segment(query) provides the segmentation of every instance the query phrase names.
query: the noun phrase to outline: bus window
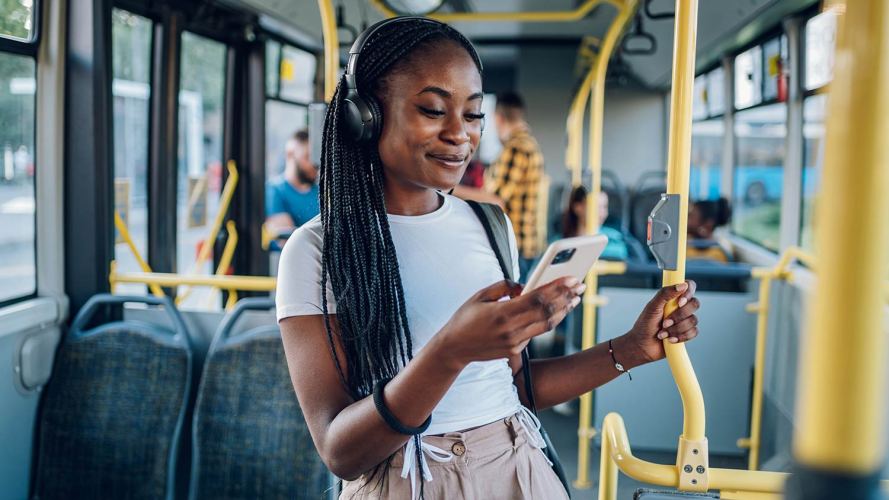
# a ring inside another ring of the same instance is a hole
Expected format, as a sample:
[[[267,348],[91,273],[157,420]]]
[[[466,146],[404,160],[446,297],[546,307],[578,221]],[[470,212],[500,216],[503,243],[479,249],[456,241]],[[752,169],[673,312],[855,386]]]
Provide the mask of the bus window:
[[[226,48],[223,44],[185,31],[182,36],[181,75],[179,97],[178,136],[177,242],[177,270],[181,273],[212,274],[212,260],[208,260],[199,268],[194,268],[194,264],[219,208],[219,197],[222,185],[223,149],[223,127]],[[211,291],[196,289],[184,303],[186,307],[190,304],[202,305],[207,302],[205,294]]]
[[[31,295],[36,292],[35,193],[35,110],[36,66],[34,58],[0,52],[0,303]],[[2,25],[9,24],[8,18]]]
[[[317,60],[314,54],[286,45],[281,50],[280,79],[280,90],[279,97],[285,100],[307,104],[313,101],[314,95],[314,82]]]
[[[16,1],[7,1],[0,3],[0,36],[23,41],[32,41],[34,32],[33,27],[34,20],[33,17],[33,8],[34,0],[20,0]]]
[[[786,118],[786,106],[782,104],[772,104],[737,112],[735,118],[736,149],[734,171],[734,211],[732,228],[735,233],[773,250],[778,250],[781,204],[781,195],[783,187],[783,165],[785,156]]]
[[[725,126],[722,118],[713,119],[694,122],[692,128],[691,163],[689,194],[691,200],[703,200],[718,199],[720,195],[720,188],[722,165],[722,157],[723,139],[725,132]]]
[[[735,108],[740,109],[746,108],[757,104],[762,101],[762,50],[761,46],[756,46],[749,50],[738,55],[735,59]]]
[[[149,111],[151,59],[152,24],[149,19],[115,8],[112,13],[113,106],[114,162],[114,195],[115,209],[124,221],[135,246],[143,259],[147,259],[147,219],[148,211],[147,188],[148,145],[149,137]],[[115,230],[115,258],[118,272],[142,272],[141,268],[119,232]],[[141,294],[145,292],[145,286],[134,284],[121,284],[117,291],[124,294],[129,293]]]
[[[826,110],[827,94],[817,94],[809,97],[804,101],[804,118],[803,131],[804,143],[802,181],[801,231],[800,238],[800,243],[803,248],[809,251],[814,251],[813,217],[814,213],[814,201],[819,182],[824,156],[824,118]]]
[[[305,106],[293,104],[282,101],[268,100],[266,104],[266,162],[267,166],[266,175],[267,179],[271,180],[283,174],[285,163],[285,147],[287,142],[297,130],[307,127],[307,110]]]

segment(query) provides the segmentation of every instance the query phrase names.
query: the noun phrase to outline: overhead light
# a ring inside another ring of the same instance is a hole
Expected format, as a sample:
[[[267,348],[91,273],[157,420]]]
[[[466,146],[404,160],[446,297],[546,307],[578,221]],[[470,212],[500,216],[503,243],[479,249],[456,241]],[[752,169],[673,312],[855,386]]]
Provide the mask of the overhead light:
[[[405,15],[424,16],[436,11],[442,6],[445,0],[382,0],[385,5],[400,15]]]

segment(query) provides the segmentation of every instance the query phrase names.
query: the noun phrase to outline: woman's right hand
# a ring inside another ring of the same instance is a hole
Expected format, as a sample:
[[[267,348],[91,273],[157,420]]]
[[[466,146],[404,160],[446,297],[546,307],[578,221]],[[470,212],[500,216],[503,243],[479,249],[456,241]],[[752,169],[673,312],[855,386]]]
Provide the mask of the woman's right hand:
[[[520,354],[531,338],[551,330],[573,309],[579,304],[586,286],[573,277],[558,279],[525,295],[521,295],[522,285],[509,281],[501,281],[479,291],[460,307],[436,336],[443,360],[459,370],[471,362],[507,358]],[[511,299],[506,301],[499,300],[507,296]]]

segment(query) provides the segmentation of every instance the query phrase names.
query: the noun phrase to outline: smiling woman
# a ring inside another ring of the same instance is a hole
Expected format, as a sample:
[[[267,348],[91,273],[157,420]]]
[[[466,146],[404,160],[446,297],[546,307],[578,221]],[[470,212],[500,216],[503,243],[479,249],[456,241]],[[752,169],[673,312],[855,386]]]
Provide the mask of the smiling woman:
[[[300,227],[287,242],[280,259],[277,310],[291,377],[316,447],[330,470],[347,481],[341,498],[413,498],[425,495],[429,498],[567,498],[567,493],[542,452],[546,446],[524,382],[522,353],[530,339],[551,329],[579,304],[585,285],[565,277],[521,296],[522,286],[503,279],[506,270],[518,275],[518,252],[510,221],[503,219],[509,255],[498,255],[470,204],[446,193],[458,183],[479,144],[483,127],[481,61],[466,37],[446,25],[424,18],[394,18],[371,27],[357,38],[325,119],[320,186],[321,216]],[[601,345],[575,355],[530,363],[536,407],[543,408],[567,401],[620,375],[613,356],[627,369],[665,356],[658,334],[678,343],[696,336],[694,284],[663,289],[645,309],[633,330],[613,341],[613,352]],[[665,301],[683,296],[687,299],[668,324],[662,322]]]

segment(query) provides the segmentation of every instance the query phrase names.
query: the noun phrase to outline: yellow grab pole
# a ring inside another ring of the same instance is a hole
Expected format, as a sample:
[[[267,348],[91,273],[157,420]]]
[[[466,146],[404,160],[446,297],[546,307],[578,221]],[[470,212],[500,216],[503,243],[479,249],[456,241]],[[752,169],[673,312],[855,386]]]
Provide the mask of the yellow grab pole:
[[[566,11],[511,12],[506,11],[500,12],[490,12],[450,13],[432,14],[427,17],[448,23],[462,22],[574,22],[583,20],[596,6],[602,3],[610,3],[620,6],[620,0],[586,0],[574,10]],[[371,5],[388,17],[399,15],[379,0],[370,0]]]
[[[601,186],[601,172],[602,164],[601,151],[603,127],[605,79],[608,63],[627,22],[631,19],[637,5],[637,0],[627,0],[621,4],[616,15],[608,29],[600,50],[590,70],[591,78],[587,77],[591,85],[589,128],[589,163],[592,175],[592,186],[587,198],[587,230],[589,234],[599,233],[598,199]],[[589,474],[590,440],[596,435],[592,423],[592,391],[581,395],[578,430],[578,471],[575,488],[591,488]],[[590,349],[595,343],[596,319],[596,309],[598,290],[598,271],[592,268],[586,278],[587,289],[583,300],[582,349]],[[578,122],[575,132],[577,158],[582,158],[582,143],[578,140],[582,133],[583,106],[574,110],[574,117]],[[574,166],[574,181],[578,186],[581,181],[582,161],[578,161]]]
[[[816,256],[821,265],[808,322],[811,328],[803,350],[799,380],[798,423],[794,437],[794,453],[799,469],[806,472],[805,480],[792,481],[793,498],[828,498],[815,493],[814,488],[829,488],[828,475],[844,475],[853,483],[873,475],[882,465],[887,391],[884,357],[888,347],[883,326],[883,281],[887,272],[889,233],[885,215],[889,212],[889,142],[884,135],[889,128],[889,6],[885,0],[860,0],[845,3],[845,13],[839,16],[835,71],[830,93],[821,198],[817,213]]]
[[[759,463],[759,454],[761,438],[761,427],[765,358],[770,306],[770,293],[772,281],[776,279],[789,280],[793,277],[788,267],[795,261],[803,262],[809,269],[814,271],[815,265],[814,257],[797,247],[789,247],[783,254],[774,268],[757,268],[752,270],[752,277],[760,279],[759,295],[757,303],[747,307],[748,311],[757,313],[757,326],[754,369],[754,379],[751,402],[751,412],[750,437],[737,440],[740,448],[749,448],[748,466],[749,470],[757,470]]]
[[[120,215],[119,212],[115,211],[114,216],[114,220],[115,226],[126,244],[132,253],[140,268],[144,272],[150,272],[152,271],[150,267],[144,260],[136,247],[134,242],[129,232],[126,224]],[[154,296],[159,297],[164,297],[165,295],[161,288],[156,285],[149,285],[149,288]],[[116,274],[112,271],[112,275]],[[112,289],[114,285],[112,282]]]
[[[223,188],[220,198],[220,205],[209,233],[200,250],[197,259],[192,265],[188,274],[193,274],[210,258],[216,239],[225,219],[227,213],[237,185],[239,181],[239,176],[236,165],[235,160],[229,160],[226,164],[229,176]],[[176,297],[175,303],[178,305],[190,295],[191,290],[187,289]]]
[[[686,241],[691,135],[691,126],[697,18],[697,0],[676,0],[671,104],[667,174],[667,194],[678,194],[680,202],[678,236],[678,262],[676,271],[663,271],[663,286],[678,285],[685,280]],[[705,431],[705,413],[703,396],[684,344],[672,344],[665,339],[664,344],[668,362],[682,399],[684,413],[683,432],[679,439],[676,465],[679,476],[679,490],[706,491],[708,487],[708,449]],[[668,315],[677,309],[677,302],[671,301],[665,308],[664,315]]]
[[[321,17],[324,48],[324,100],[329,103],[332,99],[336,90],[337,80],[337,74],[339,67],[339,55],[338,36],[333,5],[331,0],[318,0]]]
[[[225,290],[256,291],[271,291],[275,289],[277,278],[261,276],[238,276],[228,275],[224,276],[210,275],[184,275],[169,273],[115,273],[115,283],[130,283],[153,284],[163,287],[172,287],[184,285],[214,287]]]

